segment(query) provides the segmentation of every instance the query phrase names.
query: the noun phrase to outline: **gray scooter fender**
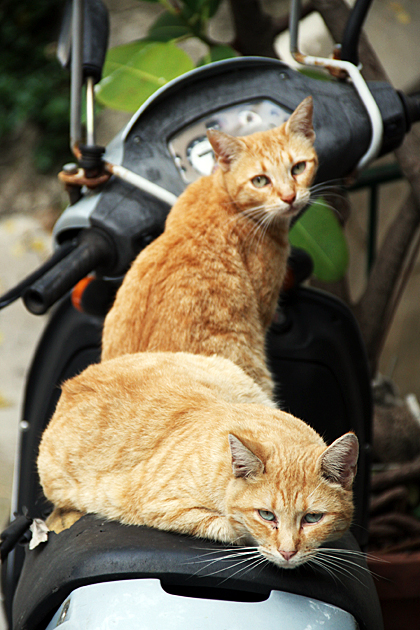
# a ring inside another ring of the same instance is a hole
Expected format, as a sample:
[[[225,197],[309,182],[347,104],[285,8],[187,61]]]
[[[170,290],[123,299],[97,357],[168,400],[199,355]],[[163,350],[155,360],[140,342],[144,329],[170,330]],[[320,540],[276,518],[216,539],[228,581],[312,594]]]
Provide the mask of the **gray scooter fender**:
[[[356,630],[357,625],[353,616],[337,607],[314,599],[286,592],[272,591],[266,600],[255,602],[246,602],[205,599],[175,595],[165,591],[158,579],[134,579],[88,585],[74,590],[66,599],[53,617],[46,630],[53,630],[58,626],[65,623],[62,630],[87,630],[96,629],[131,630],[139,629],[156,630],[220,630],[224,628],[231,630],[254,630],[258,628],[278,627],[282,630],[301,630],[307,627],[316,630]]]

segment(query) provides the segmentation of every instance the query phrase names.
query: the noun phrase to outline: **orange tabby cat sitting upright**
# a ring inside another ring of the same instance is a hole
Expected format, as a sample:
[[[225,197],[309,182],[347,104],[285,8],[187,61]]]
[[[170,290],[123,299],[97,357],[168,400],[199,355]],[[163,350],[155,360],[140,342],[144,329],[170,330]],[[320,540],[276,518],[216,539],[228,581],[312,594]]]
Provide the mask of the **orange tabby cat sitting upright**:
[[[269,396],[273,396],[273,382],[266,366],[265,333],[273,318],[284,277],[289,250],[288,235],[290,221],[310,200],[310,188],[317,169],[317,157],[313,145],[315,137],[312,125],[312,97],[307,97],[297,108],[288,121],[278,128],[237,138],[216,130],[209,130],[208,135],[220,167],[210,176],[201,178],[186,189],[168,215],[164,233],[140,253],[127,274],[104,324],[102,359],[107,360],[123,354],[144,351],[184,351],[205,355],[217,354],[232,360],[257,382]]]

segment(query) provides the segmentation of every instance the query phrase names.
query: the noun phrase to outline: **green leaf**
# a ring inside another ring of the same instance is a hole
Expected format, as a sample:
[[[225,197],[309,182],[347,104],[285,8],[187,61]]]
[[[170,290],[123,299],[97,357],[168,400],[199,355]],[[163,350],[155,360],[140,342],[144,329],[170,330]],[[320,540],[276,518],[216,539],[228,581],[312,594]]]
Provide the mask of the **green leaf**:
[[[199,14],[206,19],[213,17],[217,11],[222,0],[183,0],[184,5],[185,5],[190,9],[193,14]]]
[[[221,0],[210,0],[208,1],[209,11],[209,16],[210,18],[214,16],[216,13],[218,9],[221,2]]]
[[[142,40],[111,49],[108,53],[104,69],[104,77],[99,84],[96,95],[99,103],[109,108],[132,112],[136,111],[145,100],[158,89],[174,78],[194,68],[192,61],[188,55],[171,42],[153,42]]]
[[[307,210],[291,229],[289,239],[292,245],[303,249],[311,255],[314,263],[314,275],[320,280],[326,282],[335,282],[342,278],[346,271],[348,264],[348,252],[346,240],[340,225],[333,211],[320,199],[310,206]]]
[[[202,10],[202,5],[205,4],[206,0],[182,0],[182,4],[190,10],[188,11],[192,14],[200,14]]]
[[[143,40],[136,40],[136,41],[126,44],[118,46],[108,50],[103,70],[103,76],[104,78],[108,76],[122,65],[128,64],[133,57],[150,45],[150,42]]]
[[[156,20],[150,28],[148,32],[148,39],[152,40],[165,42],[182,37],[188,36],[192,36],[193,34],[191,30],[184,20],[178,15],[174,15],[168,12],[163,12]]]
[[[299,68],[299,73],[304,75],[310,78],[323,81],[333,82],[334,80],[332,76],[325,71],[312,68]]]
[[[210,47],[210,58],[212,62],[219,61],[224,59],[233,58],[238,56],[235,50],[231,46],[227,45],[218,45]]]
[[[233,58],[238,56],[235,50],[231,47],[227,45],[217,45],[211,47],[208,54],[201,58],[198,64],[199,67],[207,64],[225,59]]]

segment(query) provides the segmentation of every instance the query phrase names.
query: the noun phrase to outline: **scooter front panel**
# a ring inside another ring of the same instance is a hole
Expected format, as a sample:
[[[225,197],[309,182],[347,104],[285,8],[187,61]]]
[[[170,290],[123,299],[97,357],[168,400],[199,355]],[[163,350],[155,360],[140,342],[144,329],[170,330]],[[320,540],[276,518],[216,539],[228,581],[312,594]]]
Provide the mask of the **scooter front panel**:
[[[257,602],[228,601],[181,596],[166,593],[157,579],[134,579],[88,585],[77,589],[70,594],[57,611],[46,630],[52,630],[62,625],[62,630],[90,630],[94,629],[133,630],[237,630],[254,630],[258,628],[270,628],[274,630],[298,630],[302,629],[321,630],[354,630],[358,627],[352,615],[334,606],[309,598],[285,592],[273,591],[267,599]]]

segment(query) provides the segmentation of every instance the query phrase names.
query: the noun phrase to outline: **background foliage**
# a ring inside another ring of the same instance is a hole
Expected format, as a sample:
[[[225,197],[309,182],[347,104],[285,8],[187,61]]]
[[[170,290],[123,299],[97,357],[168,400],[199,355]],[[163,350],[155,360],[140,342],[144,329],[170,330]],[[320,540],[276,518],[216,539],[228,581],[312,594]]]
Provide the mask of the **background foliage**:
[[[237,52],[230,45],[221,45],[208,37],[209,22],[219,7],[221,0],[176,0],[172,2],[168,0],[146,0],[161,4],[165,9],[150,26],[147,37],[109,50],[104,68],[103,79],[97,92],[98,101],[104,106],[125,111],[135,111],[155,91],[169,81],[194,68],[194,61],[177,45],[189,38],[198,38],[207,48],[207,53],[197,62],[198,66],[236,56]]]
[[[40,131],[39,140],[35,148],[34,157],[37,168],[44,173],[68,158],[69,79],[56,60],[53,42],[57,39],[63,6],[62,0],[3,0],[0,5],[0,140],[9,136],[26,122],[34,123]]]
[[[0,6],[0,39],[3,49],[0,56],[0,139],[10,136],[27,122],[35,125],[39,133],[33,156],[37,169],[42,172],[60,168],[63,163],[71,158],[68,148],[69,108],[69,76],[61,68],[55,56],[55,42],[58,36],[63,8],[63,0],[19,0],[4,0]],[[101,83],[97,87],[97,101],[102,106],[134,113],[148,97],[171,80],[198,66],[236,56],[241,52],[232,45],[221,44],[208,36],[209,24],[219,8],[221,0],[144,0],[162,5],[162,11],[150,27],[146,37],[108,50]],[[297,223],[291,235],[292,243],[307,250],[315,262],[315,276],[325,281],[335,281],[343,275],[347,266],[347,249],[345,240],[336,218],[331,210],[318,204]],[[195,61],[178,45],[190,38],[200,39],[206,51],[200,59]]]

